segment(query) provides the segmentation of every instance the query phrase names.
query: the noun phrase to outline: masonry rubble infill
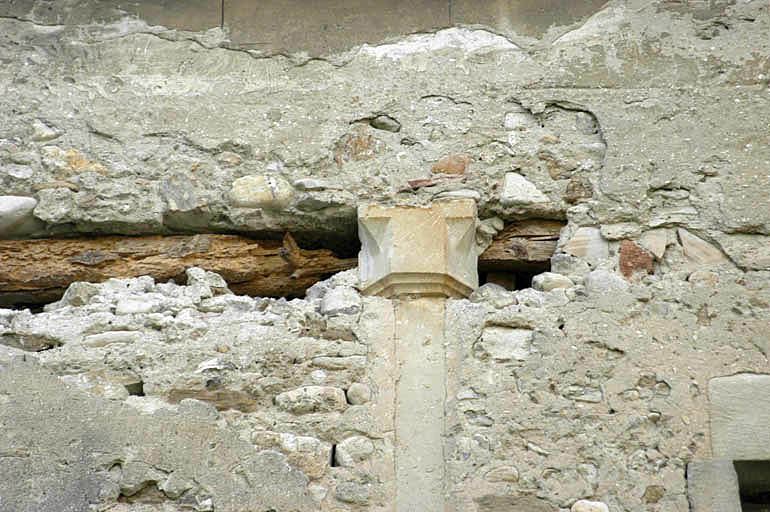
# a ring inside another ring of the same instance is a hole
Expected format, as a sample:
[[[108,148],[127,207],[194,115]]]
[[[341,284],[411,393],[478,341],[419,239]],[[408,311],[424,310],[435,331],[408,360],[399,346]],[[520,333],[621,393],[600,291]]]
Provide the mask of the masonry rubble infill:
[[[476,206],[472,199],[431,204],[427,207],[384,207],[376,205],[361,206],[358,211],[359,231],[362,247],[359,257],[360,278],[364,294],[394,298],[396,379],[394,386],[396,511],[421,510],[428,512],[445,510],[445,458],[443,450],[446,391],[446,371],[444,330],[446,297],[465,297],[478,286],[477,255],[475,244]]]

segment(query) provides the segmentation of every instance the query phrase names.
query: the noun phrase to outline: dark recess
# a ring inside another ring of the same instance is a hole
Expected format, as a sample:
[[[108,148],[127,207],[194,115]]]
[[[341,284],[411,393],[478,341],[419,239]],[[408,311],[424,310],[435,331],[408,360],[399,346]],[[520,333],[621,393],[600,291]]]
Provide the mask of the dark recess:
[[[770,461],[734,461],[734,467],[738,477],[742,512],[770,512]]]

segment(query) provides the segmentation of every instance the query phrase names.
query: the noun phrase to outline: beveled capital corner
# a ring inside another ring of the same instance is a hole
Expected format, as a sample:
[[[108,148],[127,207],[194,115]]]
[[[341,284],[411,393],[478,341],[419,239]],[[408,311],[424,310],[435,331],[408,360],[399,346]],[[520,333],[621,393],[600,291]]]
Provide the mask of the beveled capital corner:
[[[456,200],[436,203],[426,207],[408,206],[385,207],[377,205],[363,205],[358,208],[358,227],[362,247],[359,256],[359,272],[364,294],[391,297],[403,295],[465,297],[478,287],[477,256],[475,245],[476,215],[476,203],[472,200]]]

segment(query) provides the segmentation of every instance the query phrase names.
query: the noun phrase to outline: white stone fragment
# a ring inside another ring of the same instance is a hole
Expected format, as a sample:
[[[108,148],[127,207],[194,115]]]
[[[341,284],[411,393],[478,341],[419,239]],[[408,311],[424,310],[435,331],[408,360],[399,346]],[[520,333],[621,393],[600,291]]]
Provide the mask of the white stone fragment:
[[[530,354],[530,347],[533,336],[533,331],[528,329],[521,329],[496,326],[492,326],[484,329],[482,335],[482,345],[484,350],[489,353],[492,358],[497,361],[526,360]]]
[[[235,206],[250,208],[256,208],[279,209],[288,206],[294,194],[292,186],[282,177],[274,175],[250,175],[234,180],[230,190],[230,198]]]
[[[33,131],[32,140],[40,142],[45,141],[49,141],[57,138],[62,135],[62,131],[49,126],[41,120],[37,119],[32,122]]]
[[[397,43],[375,46],[363,45],[360,50],[361,54],[368,55],[379,59],[383,58],[400,59],[416,53],[430,52],[448,48],[455,48],[467,52],[472,52],[482,49],[486,51],[495,50],[520,50],[520,48],[509,40],[503,37],[484,30],[473,30],[462,28],[450,28],[427,34],[422,34],[410,36]]]
[[[575,502],[571,508],[571,512],[609,512],[609,508],[605,503],[597,501],[581,500]]]
[[[608,241],[604,239],[599,228],[589,227],[580,227],[574,234],[570,240],[564,247],[564,252],[583,259],[595,264],[609,257],[609,246]]]
[[[0,238],[24,236],[40,230],[44,227],[44,223],[33,216],[33,211],[37,204],[37,200],[31,197],[19,196],[0,196]]]
[[[353,314],[358,313],[361,309],[361,297],[353,288],[347,287],[336,287],[328,291],[323,297],[321,301],[321,314],[328,316],[334,316],[346,314]]]
[[[549,272],[544,272],[533,277],[532,282],[532,287],[536,290],[547,292],[557,288],[568,288],[574,286],[574,283],[566,276],[560,274]]]
[[[129,298],[118,301],[115,312],[117,315],[142,314],[159,311],[160,305],[158,301],[147,298]]]
[[[534,184],[519,174],[514,172],[510,172],[505,174],[500,200],[503,206],[525,206],[543,203],[547,203],[549,200]]]

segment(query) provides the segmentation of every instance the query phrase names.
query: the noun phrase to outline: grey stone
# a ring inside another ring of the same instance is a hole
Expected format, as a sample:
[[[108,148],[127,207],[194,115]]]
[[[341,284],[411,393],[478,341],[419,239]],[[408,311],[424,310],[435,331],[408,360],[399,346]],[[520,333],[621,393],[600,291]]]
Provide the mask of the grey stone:
[[[60,301],[60,305],[83,306],[89,303],[92,298],[99,294],[101,290],[99,286],[93,283],[79,282],[74,282],[68,287]]]
[[[179,402],[179,413],[190,417],[196,420],[214,422],[219,419],[220,415],[216,408],[212,405],[203,401],[195,399],[184,399]]]
[[[698,460],[691,462],[687,465],[687,494],[691,512],[737,512],[742,510],[738,477],[732,460],[720,460]]]
[[[95,348],[100,348],[115,344],[131,344],[136,342],[141,338],[141,334],[137,332],[125,331],[112,331],[86,336],[83,341],[83,344],[88,347]]]
[[[571,255],[557,252],[551,258],[551,270],[555,273],[561,274],[566,276],[574,282],[581,282],[583,279],[591,270],[587,262],[581,259]]]
[[[371,400],[371,390],[368,385],[356,382],[350,385],[346,394],[348,402],[353,405],[360,405],[365,404]]]
[[[361,436],[354,436],[346,439],[337,445],[335,453],[335,460],[338,465],[344,467],[352,467],[361,462],[371,457],[374,452],[374,446],[371,440]]]
[[[340,411],[345,409],[347,405],[344,391],[340,388],[325,386],[307,386],[278,394],[275,400],[277,405],[281,408],[296,414],[303,414],[316,412]]]
[[[770,419],[770,375],[746,374],[740,374],[726,377],[717,377],[710,380],[708,388],[711,407],[711,436],[712,450],[715,458],[739,460],[763,460],[770,459],[770,435],[765,427]]]
[[[525,360],[530,356],[533,333],[530,329],[522,329],[493,326],[484,328],[479,348],[488,354],[493,360],[498,361]]]
[[[383,130],[396,133],[400,131],[401,125],[397,120],[387,115],[379,115],[370,121],[371,126],[377,129]]]
[[[567,277],[563,275],[550,272],[544,272],[533,277],[532,282],[532,287],[536,290],[547,292],[559,288],[568,288],[574,286],[574,283]]]
[[[293,185],[296,190],[303,191],[319,191],[324,190],[330,187],[329,183],[323,180],[311,178],[304,178],[293,181]]]
[[[460,189],[438,193],[435,197],[436,200],[459,199],[472,199],[478,202],[481,198],[481,194],[477,191],[469,189]]]
[[[585,278],[584,283],[586,290],[589,294],[602,295],[628,291],[629,287],[628,283],[621,277],[614,273],[604,270],[598,269],[589,273]]]
[[[493,283],[486,283],[477,289],[469,296],[469,300],[476,303],[485,302],[490,304],[497,308],[503,308],[517,303],[516,294],[497,284]]]

